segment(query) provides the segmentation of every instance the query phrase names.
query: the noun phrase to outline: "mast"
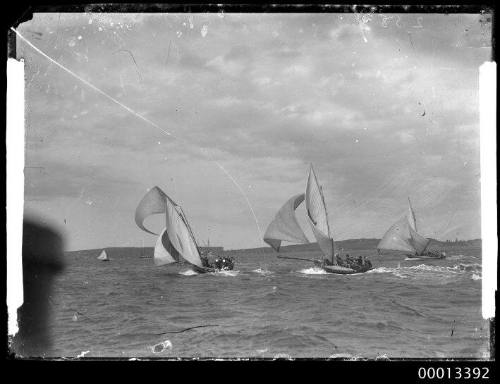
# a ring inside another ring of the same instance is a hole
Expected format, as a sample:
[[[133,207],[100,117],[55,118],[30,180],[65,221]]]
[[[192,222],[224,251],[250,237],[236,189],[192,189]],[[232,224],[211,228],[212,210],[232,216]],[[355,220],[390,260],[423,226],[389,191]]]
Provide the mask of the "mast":
[[[327,220],[326,220],[328,231],[328,235],[331,239],[332,245],[332,251],[331,260],[332,264],[336,265],[336,261],[334,257],[335,252],[334,251],[334,245],[333,238],[331,238],[330,229],[328,218],[328,212],[326,202],[324,198],[322,186],[320,184],[320,193],[325,209],[326,216]]]
[[[332,243],[332,249],[331,260],[332,264],[336,265],[336,261],[334,257],[335,252],[334,251],[334,243],[332,237],[331,239],[330,227],[328,219],[328,212],[326,203],[324,197],[322,185],[320,185],[317,179],[317,177],[314,171],[312,163],[311,164],[311,169],[313,170],[313,174],[316,182],[320,188],[319,189],[321,198],[325,209],[326,219],[326,223],[328,232],[328,236],[329,236]]]
[[[409,220],[411,220],[411,223],[409,224],[413,224],[414,229],[417,233],[417,226],[415,214],[413,209],[411,203],[409,196],[408,195],[409,209],[409,213],[410,215]]]
[[[329,252],[333,264],[336,264],[334,248],[334,242],[331,233],[328,218],[328,213],[322,188],[319,183],[312,164],[311,162],[310,167],[310,172],[306,189],[308,218],[312,219],[310,222],[314,234],[317,240],[323,244],[319,246],[327,259]],[[311,201],[309,196],[312,187],[313,195],[316,194],[316,199],[318,193],[321,200],[316,200],[319,203],[315,203],[315,208],[314,219],[311,215],[310,207]],[[316,220],[321,217],[321,223],[316,222]],[[320,224],[319,228],[316,226]],[[327,245],[329,241],[330,245]]]

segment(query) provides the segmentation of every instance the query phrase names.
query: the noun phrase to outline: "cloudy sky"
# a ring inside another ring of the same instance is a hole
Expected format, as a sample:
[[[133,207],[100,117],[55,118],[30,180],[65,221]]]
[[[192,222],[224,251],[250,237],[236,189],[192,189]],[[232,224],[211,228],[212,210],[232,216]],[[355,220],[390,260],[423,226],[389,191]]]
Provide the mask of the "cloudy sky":
[[[335,239],[381,237],[387,228],[406,212],[408,195],[412,201],[421,234],[441,239],[480,238],[480,222],[478,68],[491,57],[491,25],[484,16],[473,15],[321,14],[224,14],[34,14],[34,19],[19,26],[18,32],[49,56],[130,109],[123,108],[41,56],[18,37],[18,55],[26,61],[26,137],[25,214],[46,220],[64,233],[68,250],[117,246],[153,246],[156,238],[139,230],[134,223],[135,207],[149,188],[157,185],[182,206],[201,245],[206,241],[229,248],[264,246],[260,237],[278,209],[290,196],[304,191],[309,164],[313,163],[323,188]],[[159,232],[163,219],[152,217],[145,224]],[[305,232],[310,236],[302,207],[297,211]],[[138,118],[131,109],[154,124]],[[246,201],[254,208],[256,222]]]

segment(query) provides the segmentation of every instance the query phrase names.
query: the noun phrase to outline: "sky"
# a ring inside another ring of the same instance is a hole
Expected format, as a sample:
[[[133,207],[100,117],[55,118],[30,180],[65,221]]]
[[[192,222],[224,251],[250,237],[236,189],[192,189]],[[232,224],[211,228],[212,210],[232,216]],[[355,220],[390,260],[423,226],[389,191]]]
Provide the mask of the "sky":
[[[150,188],[158,186],[182,206],[200,245],[210,244],[232,249],[264,246],[262,235],[279,208],[293,195],[304,192],[309,168],[312,163],[323,189],[334,239],[378,238],[407,211],[407,200],[410,196],[421,234],[442,240],[480,238],[480,187],[478,82],[479,66],[491,58],[491,24],[483,14],[371,14],[319,13],[254,14],[213,13],[185,14],[43,14],[19,25],[18,32],[48,56],[122,105],[116,103],[42,56],[18,37],[17,56],[25,60],[26,87],[25,216],[43,220],[63,233],[67,251],[115,246],[153,246],[157,238],[140,230],[134,222],[135,207]],[[165,220],[158,215],[146,220],[146,226],[159,233]],[[312,240],[302,205],[296,212],[306,235]]]

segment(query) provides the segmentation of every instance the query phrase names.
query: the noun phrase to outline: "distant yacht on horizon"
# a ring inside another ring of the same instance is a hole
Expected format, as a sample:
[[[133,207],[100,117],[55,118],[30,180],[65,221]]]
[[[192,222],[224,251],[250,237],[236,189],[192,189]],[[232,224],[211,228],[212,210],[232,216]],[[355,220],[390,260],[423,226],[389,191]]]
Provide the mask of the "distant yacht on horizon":
[[[100,254],[97,258],[98,260],[103,261],[110,261],[110,260],[105,250],[102,250],[102,252]]]
[[[383,250],[400,251],[407,252],[406,255],[408,260],[428,259],[442,259],[446,257],[446,253],[427,250],[431,239],[426,238],[417,232],[417,224],[414,212],[411,203],[409,196],[408,201],[409,205],[408,210],[408,215],[402,218],[390,227],[378,244],[377,249],[378,251]]]

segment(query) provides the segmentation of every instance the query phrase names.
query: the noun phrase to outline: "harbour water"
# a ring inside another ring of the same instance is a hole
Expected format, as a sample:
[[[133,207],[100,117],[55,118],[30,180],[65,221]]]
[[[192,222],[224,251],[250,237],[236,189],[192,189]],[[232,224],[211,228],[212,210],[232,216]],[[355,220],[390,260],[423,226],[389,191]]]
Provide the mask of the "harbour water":
[[[328,274],[306,262],[278,259],[272,254],[233,253],[236,262],[235,271],[198,275],[183,266],[155,267],[152,260],[108,251],[111,261],[106,263],[96,260],[98,252],[67,252],[67,268],[56,281],[50,301],[53,311],[50,329],[53,339],[53,349],[47,355],[73,357],[288,357],[403,358],[489,357],[489,325],[481,316],[481,250],[475,246],[450,249],[446,260],[407,260],[401,255],[378,255],[372,250],[353,251],[352,255],[367,255],[375,268],[367,273],[347,276]],[[318,257],[319,253],[312,255],[302,253],[295,256]],[[200,327],[180,332],[189,327]]]

